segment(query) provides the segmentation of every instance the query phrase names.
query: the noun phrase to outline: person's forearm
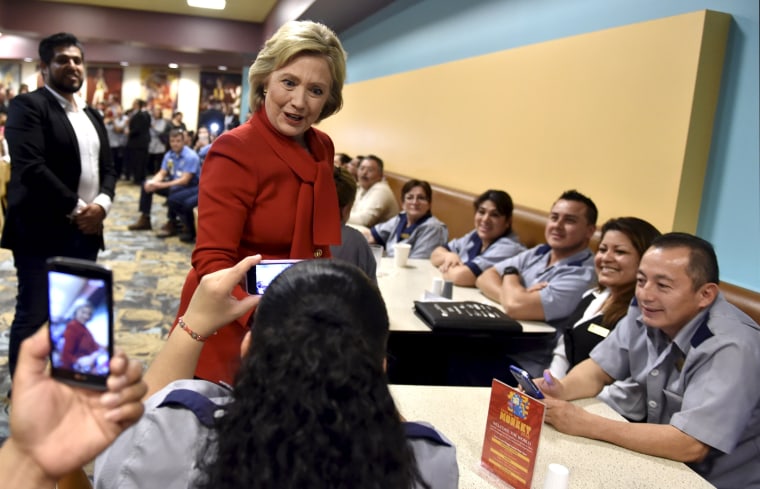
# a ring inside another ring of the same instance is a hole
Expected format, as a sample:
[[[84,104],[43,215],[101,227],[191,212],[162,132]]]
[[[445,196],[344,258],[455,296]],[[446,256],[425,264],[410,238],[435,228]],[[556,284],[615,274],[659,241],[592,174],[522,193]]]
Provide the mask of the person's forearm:
[[[582,436],[608,442],[637,452],[669,459],[684,463],[702,461],[709,451],[709,447],[671,425],[665,425],[649,423],[631,423],[624,421],[616,421],[583,411],[587,413],[579,419]]]
[[[371,208],[373,209],[365,209],[360,212],[351,213],[349,218],[348,223],[357,225],[366,226],[368,227],[376,223],[380,214],[380,209]]]
[[[473,287],[476,282],[476,276],[467,265],[458,265],[450,268],[444,273],[442,274],[444,279],[453,282],[455,285],[465,287]]]
[[[443,246],[439,246],[434,249],[430,256],[430,260],[433,266],[439,267],[443,262],[445,257],[448,252]]]
[[[562,381],[563,389],[562,398],[565,400],[573,400],[593,397],[599,394],[604,387],[614,382],[614,379],[610,376],[592,359],[586,359],[571,369]]]
[[[144,397],[146,399],[172,382],[176,380],[193,378],[204,343],[193,339],[188,333],[177,326],[172,332],[164,345],[151,364],[144,376],[144,380],[148,386],[148,391]],[[193,330],[193,318],[185,316],[184,321]]]
[[[492,267],[483,272],[476,280],[476,285],[481,292],[487,297],[497,302],[501,302],[501,277],[495,268]]]
[[[10,437],[0,448],[0,475],[4,482],[3,487],[12,487],[16,489],[54,488],[56,485],[56,479],[48,476],[44,472],[33,460],[18,449],[12,437]]]
[[[508,274],[503,277],[501,288],[501,303],[507,313],[512,317],[516,319],[544,321],[545,317],[540,295],[540,291],[529,291],[521,284],[519,275],[513,274]]]
[[[165,187],[168,188],[176,186],[186,186],[191,182],[193,174],[189,173],[185,173],[179,178],[165,182],[164,183]]]

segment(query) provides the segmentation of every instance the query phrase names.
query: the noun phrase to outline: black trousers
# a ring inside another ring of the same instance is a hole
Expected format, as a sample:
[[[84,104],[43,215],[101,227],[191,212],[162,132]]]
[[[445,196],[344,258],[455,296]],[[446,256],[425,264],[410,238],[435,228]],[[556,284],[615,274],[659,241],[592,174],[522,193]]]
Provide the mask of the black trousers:
[[[15,371],[20,346],[23,340],[32,335],[48,320],[48,282],[46,270],[46,261],[50,256],[37,253],[29,253],[22,250],[13,250],[14,262],[17,272],[18,288],[15,315],[10,330],[9,353],[9,368],[12,377]],[[77,233],[71,241],[59,251],[60,256],[65,256],[96,261],[100,242],[99,236]]]
[[[127,176],[132,179],[134,183],[142,184],[147,175],[149,162],[148,148],[137,148],[127,147],[125,152],[126,172]]]

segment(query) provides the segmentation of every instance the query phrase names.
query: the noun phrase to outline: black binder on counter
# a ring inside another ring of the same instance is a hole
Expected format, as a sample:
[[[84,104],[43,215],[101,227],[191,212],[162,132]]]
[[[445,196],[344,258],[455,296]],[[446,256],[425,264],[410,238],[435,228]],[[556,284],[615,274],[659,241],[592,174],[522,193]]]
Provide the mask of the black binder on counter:
[[[496,307],[492,305],[471,301],[414,301],[415,313],[426,322],[433,331],[458,330],[492,332],[511,332],[518,333],[522,332],[521,324]]]

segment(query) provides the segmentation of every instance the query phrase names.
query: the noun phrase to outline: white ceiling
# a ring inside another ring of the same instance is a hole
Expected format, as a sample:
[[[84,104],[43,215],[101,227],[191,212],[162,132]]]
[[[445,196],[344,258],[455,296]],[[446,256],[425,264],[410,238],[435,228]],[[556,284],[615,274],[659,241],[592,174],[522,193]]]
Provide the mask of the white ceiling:
[[[201,9],[187,6],[186,0],[41,0],[43,1],[81,5],[157,12],[235,20],[258,23],[263,23],[268,15],[279,0],[227,0],[225,10]]]

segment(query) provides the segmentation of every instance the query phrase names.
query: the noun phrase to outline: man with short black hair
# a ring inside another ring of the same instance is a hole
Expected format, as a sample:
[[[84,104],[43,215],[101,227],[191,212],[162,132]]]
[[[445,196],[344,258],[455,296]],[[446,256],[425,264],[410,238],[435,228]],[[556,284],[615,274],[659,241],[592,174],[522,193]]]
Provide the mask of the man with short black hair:
[[[544,321],[555,325],[573,312],[585,292],[595,281],[593,254],[588,247],[596,228],[597,208],[591,199],[575,190],[570,190],[563,193],[553,205],[545,229],[546,244],[540,245],[507,259],[484,271],[476,280],[476,286],[488,297],[501,303],[508,315],[515,319]],[[556,337],[535,347],[512,355],[513,359],[534,376],[540,375],[541,371],[550,364],[552,351],[556,343]]]
[[[687,233],[668,233],[656,239],[642,257],[638,270],[635,296],[627,315],[607,337],[592,350],[589,358],[572,369],[562,381],[552,377],[548,369],[537,383],[546,396],[546,421],[562,432],[606,441],[635,451],[688,463],[698,473],[719,488],[760,488],[760,465],[757,457],[760,444],[760,389],[753,376],[760,371],[760,327],[748,316],[726,301],[719,289],[718,263],[711,243]],[[634,413],[639,418],[644,417],[647,423],[629,423],[600,417],[566,401],[594,396],[613,380],[629,379],[631,395],[645,395],[644,413]]]
[[[32,92],[16,96],[10,104],[6,132],[12,163],[11,179],[8,186],[8,211],[0,245],[13,251],[18,280],[18,292],[15,315],[11,327],[9,366],[13,375],[20,342],[35,332],[48,318],[46,259],[55,255],[95,260],[100,249],[104,248],[103,223],[114,196],[116,178],[106,129],[100,114],[78,96],[84,80],[84,51],[77,38],[70,33],[58,33],[42,40],[39,45],[40,67],[46,86]]]

